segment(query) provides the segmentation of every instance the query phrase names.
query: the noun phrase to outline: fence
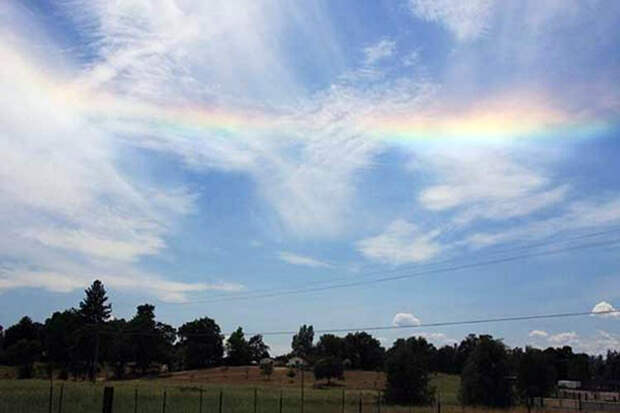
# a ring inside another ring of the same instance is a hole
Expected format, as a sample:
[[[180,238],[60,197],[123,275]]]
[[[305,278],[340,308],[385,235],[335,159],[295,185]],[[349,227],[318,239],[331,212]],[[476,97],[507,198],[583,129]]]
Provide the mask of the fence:
[[[592,400],[586,400],[579,398],[536,398],[533,404],[537,407],[549,410],[575,410],[589,412],[620,412],[620,403]]]

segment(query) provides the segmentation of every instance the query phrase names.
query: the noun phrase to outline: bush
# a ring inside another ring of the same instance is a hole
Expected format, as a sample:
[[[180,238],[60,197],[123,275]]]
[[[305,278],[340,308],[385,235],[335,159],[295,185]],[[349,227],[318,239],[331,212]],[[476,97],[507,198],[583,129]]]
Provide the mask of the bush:
[[[318,360],[314,367],[314,375],[316,380],[320,380],[326,378],[329,384],[331,383],[331,379],[334,378],[342,379],[344,375],[344,371],[343,364],[341,360],[335,357],[329,357]]]

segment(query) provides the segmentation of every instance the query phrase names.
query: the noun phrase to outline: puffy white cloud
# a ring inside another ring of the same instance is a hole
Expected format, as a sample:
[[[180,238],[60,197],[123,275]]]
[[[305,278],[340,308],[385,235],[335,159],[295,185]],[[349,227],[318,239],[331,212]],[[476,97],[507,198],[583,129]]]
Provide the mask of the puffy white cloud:
[[[393,325],[398,327],[413,326],[419,326],[421,323],[421,321],[411,313],[399,313],[401,312],[395,314],[392,323]]]
[[[278,254],[279,259],[290,264],[302,266],[306,266],[316,268],[327,268],[331,267],[331,265],[322,261],[309,257],[284,251],[283,251]]]
[[[533,330],[529,332],[529,337],[548,337],[549,334],[546,331],[542,330]]]
[[[594,316],[606,318],[620,318],[620,312],[617,312],[616,308],[611,304],[605,301],[601,301],[594,306],[591,311]],[[602,314],[595,314],[600,313]]]
[[[410,5],[412,13],[418,17],[427,20],[441,23],[454,33],[458,40],[465,41],[473,40],[480,36],[485,30],[487,26],[493,4],[493,0],[473,0],[463,1],[441,0],[410,0]]]
[[[417,226],[405,220],[399,219],[390,223],[383,233],[376,236],[364,239],[357,242],[357,247],[360,252],[368,258],[382,262],[393,264],[400,264],[425,261],[437,255],[441,251],[441,246],[433,240],[440,233],[436,231],[425,233],[419,230]]]

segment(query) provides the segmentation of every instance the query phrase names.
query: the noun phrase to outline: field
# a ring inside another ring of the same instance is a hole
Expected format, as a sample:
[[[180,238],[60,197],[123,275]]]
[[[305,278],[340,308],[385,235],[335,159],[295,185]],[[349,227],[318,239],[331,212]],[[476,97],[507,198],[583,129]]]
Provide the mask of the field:
[[[176,373],[164,378],[118,381],[99,381],[95,384],[84,382],[54,382],[52,411],[56,413],[84,413],[101,411],[104,386],[114,386],[113,413],[154,412],[181,413],[218,412],[220,393],[222,394],[222,413],[271,413],[280,411],[280,395],[282,395],[282,413],[301,412],[301,376],[290,378],[285,375],[286,369],[277,369],[269,381],[263,378],[256,368],[242,368],[216,369]],[[345,379],[327,388],[317,388],[311,374],[306,373],[304,379],[304,413],[358,412],[361,398],[363,412],[403,413],[408,412],[435,412],[437,407],[382,406],[377,404],[377,397],[384,382],[384,374],[373,372],[347,372]],[[49,411],[50,382],[45,380],[26,380],[0,379],[0,413],[45,413]],[[456,397],[459,383],[458,376],[434,375],[432,379],[441,396],[441,411],[458,413],[482,411],[475,409],[464,409],[458,406]],[[256,411],[253,403],[256,391]],[[515,408],[514,412],[526,411]]]

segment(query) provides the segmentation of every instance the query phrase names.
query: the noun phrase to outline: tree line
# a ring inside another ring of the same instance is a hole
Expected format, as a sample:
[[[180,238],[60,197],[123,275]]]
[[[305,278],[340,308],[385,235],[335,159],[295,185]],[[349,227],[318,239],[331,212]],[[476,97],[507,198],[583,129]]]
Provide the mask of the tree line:
[[[610,350],[605,357],[573,352],[571,347],[536,349],[531,347],[511,348],[489,335],[469,335],[459,343],[438,348],[421,337],[400,338],[387,351],[376,338],[366,332],[350,333],[343,337],[323,333],[315,344],[313,325],[302,325],[291,341],[291,353],[277,357],[276,361],[285,362],[295,356],[303,358],[306,368],[312,367],[317,379],[341,378],[345,369],[386,371],[385,400],[392,403],[423,404],[431,403],[436,396],[430,381],[433,372],[461,375],[460,400],[469,405],[507,406],[530,398],[550,395],[559,379],[578,380],[585,383],[607,380],[620,380],[620,353]],[[0,325],[0,364],[17,365],[19,378],[33,377],[35,364],[45,366],[49,375],[55,374],[62,379],[94,379],[102,366],[108,366],[115,379],[158,373],[164,365],[169,371],[258,364],[269,358],[269,347],[258,334],[247,339],[241,326],[225,340],[220,327],[212,318],[204,317],[187,322],[177,328],[156,320],[154,305],[146,304],[137,306],[135,315],[129,320],[113,318],[105,289],[101,281],[95,281],[87,290],[78,307],[56,312],[43,323],[35,322],[26,317],[4,331]]]

